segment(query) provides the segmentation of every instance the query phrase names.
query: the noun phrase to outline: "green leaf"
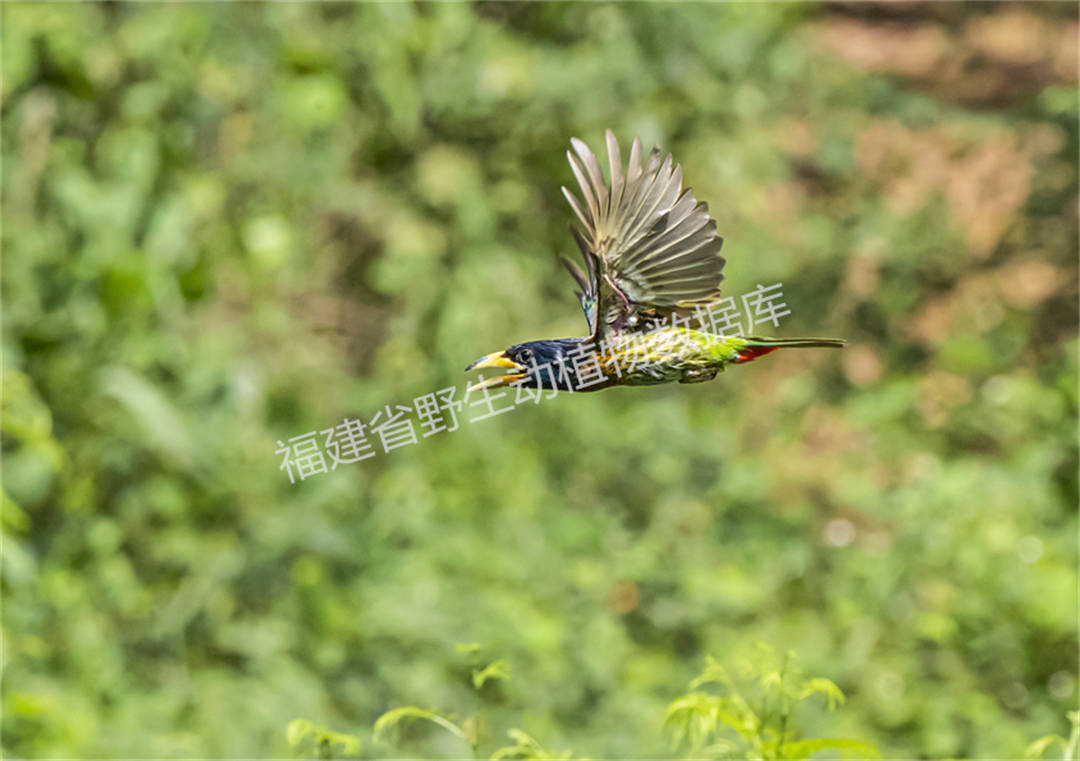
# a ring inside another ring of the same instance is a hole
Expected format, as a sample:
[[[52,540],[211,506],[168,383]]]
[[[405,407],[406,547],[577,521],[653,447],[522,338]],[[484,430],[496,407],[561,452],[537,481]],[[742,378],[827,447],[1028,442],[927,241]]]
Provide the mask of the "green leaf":
[[[347,755],[355,755],[359,753],[361,748],[361,742],[359,738],[350,734],[336,732],[320,727],[318,731],[317,744],[332,746],[336,745],[340,746],[341,752]]]
[[[547,750],[537,741],[521,729],[513,728],[506,733],[515,744],[501,747],[494,752],[491,757],[492,761],[499,761],[503,759],[526,759],[532,761],[565,761],[571,758],[571,751],[567,750],[557,755]]]
[[[1025,750],[1025,757],[1032,759],[1041,758],[1047,749],[1055,743],[1060,743],[1064,749],[1066,742],[1064,738],[1056,734],[1051,734],[1042,737],[1029,744]]]
[[[198,459],[196,450],[185,418],[174,404],[157,386],[126,367],[110,366],[101,370],[98,377],[98,389],[103,395],[112,397],[125,407],[141,427],[147,446],[186,468],[193,467]]]
[[[405,706],[388,711],[378,718],[374,724],[373,731],[373,739],[378,743],[386,733],[394,729],[401,723],[415,719],[421,719],[435,723],[460,739],[469,747],[473,747],[473,742],[463,730],[447,718],[437,713],[414,706]]]
[[[493,662],[483,669],[473,669],[472,674],[472,678],[473,684],[476,689],[480,689],[488,680],[492,679],[509,681],[511,677],[511,673],[510,664],[504,660],[498,660]]]
[[[824,678],[812,678],[805,682],[799,698],[800,701],[817,693],[824,694],[827,698],[829,710],[834,710],[838,705],[842,705],[846,699],[842,691],[835,683],[828,679]]]
[[[706,666],[703,673],[690,682],[690,689],[695,689],[700,686],[707,683],[718,683],[727,686],[731,686],[732,682],[731,678],[726,668],[711,656],[707,656],[706,661]]]
[[[455,652],[459,654],[468,654],[473,655],[478,654],[481,648],[481,645],[477,643],[455,643]]]
[[[310,720],[302,718],[296,718],[289,723],[286,729],[286,739],[290,747],[297,747],[304,739],[308,734],[314,732],[314,725]]]
[[[736,758],[739,747],[735,742],[722,738],[709,745],[702,748],[700,752],[700,757],[711,758]]]
[[[1072,726],[1068,741],[1065,746],[1064,757],[1065,761],[1076,761],[1080,747],[1080,710],[1075,711],[1071,711],[1066,714]]]
[[[492,761],[508,758],[529,759],[536,759],[551,758],[536,740],[520,729],[514,728],[507,731],[509,738],[514,741],[515,745],[499,747],[491,756]]]
[[[775,688],[779,691],[782,687],[783,677],[779,671],[772,671],[761,676],[760,683],[763,689],[767,689],[771,687]]]
[[[359,754],[362,744],[360,739],[354,735],[334,731],[322,726],[316,726],[310,720],[303,718],[298,718],[291,721],[286,728],[286,739],[290,746],[294,748],[301,746],[310,735],[316,754],[320,757],[329,757],[329,751],[335,746],[339,746],[340,752],[345,755],[355,755]]]
[[[683,696],[670,703],[665,716],[664,729],[672,734],[672,748],[677,749],[685,740],[691,748],[699,748],[709,737],[717,732],[722,724],[734,730],[747,739],[755,735],[758,728],[757,716],[738,701],[699,692],[695,692]]]
[[[874,745],[856,740],[837,738],[817,738],[786,743],[781,746],[781,759],[806,759],[816,752],[827,749],[834,749],[846,751],[845,755],[861,758],[880,758],[880,753]]]
[[[677,749],[686,741],[691,748],[698,748],[716,730],[720,711],[719,698],[698,692],[694,692],[683,696],[673,701],[668,707],[664,722],[664,730],[672,734],[672,748]]]

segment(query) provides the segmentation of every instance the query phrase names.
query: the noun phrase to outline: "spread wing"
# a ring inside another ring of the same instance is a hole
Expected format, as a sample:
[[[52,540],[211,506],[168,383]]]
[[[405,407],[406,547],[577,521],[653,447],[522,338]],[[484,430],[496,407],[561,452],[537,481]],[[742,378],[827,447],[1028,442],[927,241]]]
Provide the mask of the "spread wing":
[[[582,226],[573,230],[589,271],[567,264],[582,290],[580,297],[594,335],[644,329],[646,321],[714,300],[718,296],[725,260],[720,255],[722,240],[704,202],[698,202],[690,189],[682,190],[682,171],[669,154],[661,164],[660,151],[654,148],[643,167],[641,140],[634,139],[625,175],[617,142],[610,129],[606,134],[611,179],[606,184],[598,160],[583,142],[573,137],[571,143],[575,153],[566,153],[581,190],[584,204],[565,187],[561,188]]]

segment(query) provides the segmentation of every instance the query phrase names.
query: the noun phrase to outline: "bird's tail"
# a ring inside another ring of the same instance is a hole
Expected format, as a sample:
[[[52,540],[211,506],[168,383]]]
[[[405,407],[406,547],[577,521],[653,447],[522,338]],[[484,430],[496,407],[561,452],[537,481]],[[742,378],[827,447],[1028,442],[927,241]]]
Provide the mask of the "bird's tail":
[[[734,363],[745,363],[776,350],[782,348],[834,347],[841,348],[847,344],[844,340],[829,338],[783,338],[747,337],[743,339],[746,343],[738,351],[738,356]]]

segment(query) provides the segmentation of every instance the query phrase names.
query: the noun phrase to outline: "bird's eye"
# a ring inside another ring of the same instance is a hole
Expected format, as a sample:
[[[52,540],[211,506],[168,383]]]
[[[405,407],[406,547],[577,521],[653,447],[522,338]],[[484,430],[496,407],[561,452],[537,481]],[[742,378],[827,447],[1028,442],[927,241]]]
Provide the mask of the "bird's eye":
[[[520,358],[526,363],[532,362],[533,358],[533,353],[531,349],[526,348],[522,348],[519,353]]]

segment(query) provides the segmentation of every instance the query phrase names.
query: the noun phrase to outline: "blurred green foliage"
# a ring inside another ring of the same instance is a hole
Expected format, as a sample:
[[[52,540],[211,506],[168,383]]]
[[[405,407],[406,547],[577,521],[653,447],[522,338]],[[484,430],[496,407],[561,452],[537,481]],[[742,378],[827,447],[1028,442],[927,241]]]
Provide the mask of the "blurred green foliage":
[[[1069,733],[1064,712],[1076,707],[1077,535],[1077,168],[1076,21],[1072,5],[544,4],[42,4],[2,3],[3,361],[3,754],[24,757],[267,757],[290,753],[282,728],[297,715],[350,732],[397,705],[484,706],[489,738],[521,725],[546,745],[598,757],[664,757],[663,710],[711,652],[722,657],[759,639],[798,653],[809,673],[828,675],[850,699],[841,712],[810,704],[800,720],[806,737],[853,737],[875,744],[886,757],[1017,756],[1038,736]],[[581,334],[584,322],[554,253],[570,253],[564,152],[571,134],[597,146],[605,128],[671,150],[725,234],[729,295],[781,280],[792,313],[778,333],[845,336],[848,350],[770,357],[703,384],[563,396],[291,485],[279,468],[275,442],[465,381],[460,368],[479,355],[524,339]],[[475,680],[452,642],[481,642],[531,678]],[[411,750],[432,757],[460,756],[461,744],[444,732]]]
[[[707,657],[705,670],[690,683],[691,692],[673,701],[666,712],[665,727],[672,735],[674,748],[689,745],[689,758],[758,759],[806,759],[823,750],[842,752],[845,757],[878,758],[877,748],[867,743],[849,738],[799,738],[793,717],[797,704],[817,695],[824,696],[831,711],[846,700],[836,683],[822,677],[806,678],[796,653],[788,652],[781,655],[763,643],[758,643],[756,651],[737,659],[737,675],[711,656]],[[706,685],[718,688],[724,694],[716,695],[699,689]]]
[[[1071,725],[1071,731],[1067,738],[1056,734],[1050,734],[1036,740],[1028,746],[1025,752],[1026,758],[1043,758],[1048,748],[1060,747],[1063,761],[1075,761],[1080,751],[1080,711],[1071,711],[1066,715]]]
[[[290,746],[295,749],[309,745],[312,757],[317,758],[332,758],[336,755],[348,756],[358,754],[362,746],[362,742],[360,738],[354,735],[337,732],[321,726],[316,726],[309,719],[297,718],[290,722],[286,729],[286,740]]]
[[[844,738],[801,739],[792,716],[797,704],[819,694],[824,696],[831,711],[846,700],[840,688],[824,677],[806,678],[795,652],[780,654],[765,643],[757,642],[752,651],[733,660],[739,676],[709,655],[703,672],[689,683],[692,692],[675,699],[668,707],[663,728],[671,735],[673,751],[686,745],[685,758],[756,759],[763,761],[782,759],[806,759],[823,750],[840,751],[846,757],[879,758],[876,748],[868,743]],[[479,734],[485,720],[481,714],[461,719],[416,706],[400,706],[385,713],[373,723],[372,743],[403,744],[402,729],[414,721],[429,722],[450,734],[477,759],[485,756]],[[314,725],[309,719],[297,718],[290,722],[285,733],[290,747],[309,750],[314,758],[333,758],[337,747],[343,756],[358,755],[362,746],[361,738]],[[573,757],[568,749],[556,755],[522,729],[514,727],[506,732],[514,744],[497,747],[490,755],[492,761],[515,758],[548,761]],[[473,686],[480,691],[485,680],[477,679],[476,673],[496,673],[500,679],[510,680],[510,666],[501,659],[479,672],[474,668]],[[1068,744],[1064,739],[1052,734],[1033,743],[1027,752],[1036,754],[1054,743]],[[699,689],[705,685],[714,685],[727,694],[714,695]]]

